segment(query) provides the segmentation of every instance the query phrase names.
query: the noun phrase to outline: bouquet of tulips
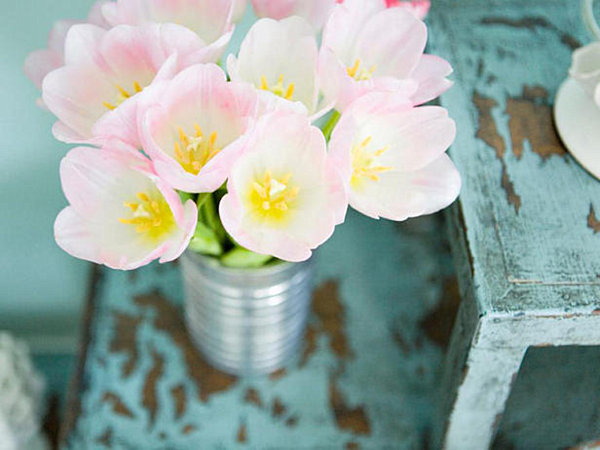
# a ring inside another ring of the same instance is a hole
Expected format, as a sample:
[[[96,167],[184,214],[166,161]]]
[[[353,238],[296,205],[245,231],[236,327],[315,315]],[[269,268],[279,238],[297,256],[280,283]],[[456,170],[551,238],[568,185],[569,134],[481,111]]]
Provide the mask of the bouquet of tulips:
[[[69,205],[56,217],[55,236],[58,245],[73,256],[119,269],[134,269],[157,259],[164,263],[178,258],[186,248],[218,258],[228,267],[258,267],[274,259],[304,261],[344,222],[348,205],[369,217],[400,221],[442,209],[454,201],[460,191],[460,176],[445,152],[455,138],[455,124],[440,106],[421,106],[450,87],[451,66],[441,58],[424,53],[428,32],[423,20],[430,3],[379,0],[252,0],[257,20],[249,30],[236,54],[224,54],[246,6],[246,0],[115,0],[96,3],[86,22],[58,22],[50,33],[49,48],[32,53],[24,64],[27,75],[43,90],[39,104],[58,117],[52,131],[59,141],[80,144],[66,155],[60,166],[61,183]]]

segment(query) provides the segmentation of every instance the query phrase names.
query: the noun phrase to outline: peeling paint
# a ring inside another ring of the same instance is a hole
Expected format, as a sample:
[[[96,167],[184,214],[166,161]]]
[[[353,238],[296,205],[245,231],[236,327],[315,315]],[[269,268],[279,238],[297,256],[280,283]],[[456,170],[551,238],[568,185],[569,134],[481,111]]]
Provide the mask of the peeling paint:
[[[185,361],[189,377],[196,385],[199,397],[202,402],[208,401],[209,397],[216,393],[228,390],[235,384],[237,379],[214,368],[203,359],[187,332],[178,308],[157,292],[139,296],[133,300],[138,306],[155,310],[154,326],[159,330],[168,334],[174,343],[180,350]]]
[[[150,351],[152,359],[152,365],[144,381],[142,393],[142,403],[149,414],[149,423],[151,427],[154,425],[157,413],[159,409],[159,403],[157,389],[158,382],[163,375],[164,369],[164,358],[152,347]]]
[[[371,432],[370,422],[365,407],[361,405],[354,407],[349,406],[343,394],[337,384],[337,380],[335,376],[331,376],[329,383],[329,397],[330,405],[333,411],[338,428],[360,435],[369,435]]]
[[[259,392],[256,389],[252,388],[248,388],[244,396],[244,401],[249,404],[251,404],[259,408],[263,408],[263,403],[260,396]]]
[[[590,208],[589,213],[587,217],[587,224],[588,228],[592,229],[594,233],[595,234],[599,232],[600,232],[600,221],[597,219],[593,205],[590,205]]]
[[[187,407],[187,399],[186,395],[185,386],[180,384],[171,389],[171,394],[174,402],[175,408],[175,419],[179,419],[185,414]]]
[[[111,427],[107,427],[106,429],[101,435],[96,438],[95,442],[106,447],[111,448],[113,447],[113,431]]]
[[[114,353],[125,353],[127,358],[122,367],[122,374],[123,378],[129,377],[136,368],[139,358],[139,354],[137,344],[137,334],[139,325],[142,321],[142,317],[138,316],[134,316],[119,312],[113,312],[114,326],[114,331],[112,339],[110,343],[110,351]]]
[[[113,392],[106,391],[102,398],[102,402],[110,404],[114,413],[118,415],[130,418],[134,418],[134,414],[132,412],[130,408],[128,408],[119,396]]]
[[[447,349],[461,300],[459,291],[458,280],[454,277],[445,280],[442,286],[440,298],[436,308],[432,311],[420,321],[419,325],[429,339],[443,349]]]
[[[349,346],[348,339],[345,330],[345,315],[344,306],[339,295],[339,283],[335,280],[328,280],[319,286],[315,291],[312,304],[313,311],[319,320],[321,331],[329,337],[329,346],[332,352],[340,359],[346,359],[352,356],[352,352]]]
[[[247,430],[246,426],[243,422],[239,427],[237,432],[236,439],[238,443],[247,443],[248,438],[247,435]]]

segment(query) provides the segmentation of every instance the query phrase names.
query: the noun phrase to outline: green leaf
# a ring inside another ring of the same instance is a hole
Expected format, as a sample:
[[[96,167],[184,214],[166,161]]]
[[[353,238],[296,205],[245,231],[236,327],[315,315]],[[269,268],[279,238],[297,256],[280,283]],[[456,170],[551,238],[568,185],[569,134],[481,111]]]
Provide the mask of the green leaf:
[[[227,267],[234,268],[258,268],[263,266],[274,258],[269,255],[264,255],[256,253],[240,247],[236,247],[224,255],[221,259],[222,264]]]
[[[177,191],[178,194],[182,203],[186,203],[187,201],[191,199],[194,200],[196,194],[192,194],[185,192],[181,191]]]
[[[195,233],[190,242],[189,249],[196,252],[207,255],[220,256],[224,252],[215,232],[200,221],[197,225]]]
[[[210,193],[202,193],[198,194],[196,202],[199,210],[211,195]]]

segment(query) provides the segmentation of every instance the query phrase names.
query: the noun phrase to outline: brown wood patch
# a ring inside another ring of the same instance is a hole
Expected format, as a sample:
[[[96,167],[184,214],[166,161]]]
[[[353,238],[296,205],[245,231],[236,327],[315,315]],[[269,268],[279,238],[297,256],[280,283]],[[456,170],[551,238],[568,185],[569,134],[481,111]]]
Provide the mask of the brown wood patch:
[[[107,427],[107,428],[101,435],[96,438],[95,442],[106,447],[111,448],[112,448],[113,442],[113,430],[111,427]]]
[[[276,397],[273,401],[272,403],[271,410],[271,414],[274,418],[278,419],[282,417],[285,413],[287,409],[285,405],[282,402],[280,398]]]
[[[251,404],[259,408],[263,408],[263,403],[260,396],[259,392],[254,388],[248,388],[245,393],[244,400],[246,403]]]
[[[600,232],[600,221],[597,219],[593,205],[590,205],[590,208],[589,213],[587,217],[587,226],[591,229],[593,230],[594,234]]]
[[[280,379],[285,377],[287,374],[287,370],[286,368],[282,368],[280,369],[279,369],[269,375],[269,379],[273,381],[276,381]]]
[[[197,430],[197,427],[191,424],[186,424],[182,429],[182,433],[183,435],[187,435],[192,433]]]
[[[315,290],[313,298],[312,307],[315,314],[319,320],[321,329],[329,338],[329,347],[336,356],[341,359],[346,359],[352,356],[352,352],[349,346],[345,328],[345,315],[344,306],[339,295],[339,283],[335,280],[327,280]]]
[[[180,350],[185,361],[188,375],[195,384],[201,401],[206,402],[212,394],[230,389],[235,383],[237,379],[214,368],[203,359],[187,332],[185,325],[182,319],[180,311],[177,307],[158,292],[154,292],[149,294],[136,297],[133,301],[140,307],[154,309],[155,317],[153,324],[155,328],[168,334],[175,344]]]
[[[509,117],[509,129],[511,137],[513,153],[519,160],[522,156],[526,139],[530,144],[532,151],[537,154],[545,161],[552,156],[565,156],[566,152],[556,132],[553,121],[552,109],[548,102],[549,95],[547,90],[540,86],[524,86],[521,97],[507,97],[506,113]]]
[[[121,416],[130,418],[134,418],[134,414],[132,412],[125,404],[119,396],[113,392],[108,391],[104,393],[102,398],[102,402],[110,404],[114,413]]]
[[[175,408],[175,419],[179,419],[185,414],[187,407],[187,399],[185,387],[183,384],[179,384],[171,389],[171,394],[174,402]]]
[[[142,394],[142,405],[148,410],[150,417],[150,426],[154,425],[159,406],[157,387],[158,382],[163,375],[165,361],[162,355],[161,355],[152,347],[150,351],[152,359],[152,365],[147,375],[143,385]]]
[[[343,394],[337,385],[337,378],[331,375],[329,385],[329,397],[330,405],[333,411],[338,428],[360,435],[368,435],[371,433],[370,422],[365,409],[364,405],[360,405],[353,408],[349,406]]]
[[[239,427],[238,430],[237,434],[236,439],[238,443],[246,443],[248,439],[247,436],[247,430],[246,425],[242,423]]]
[[[133,373],[137,366],[139,359],[139,354],[137,342],[137,337],[138,329],[142,321],[142,317],[119,312],[113,312],[114,324],[114,332],[110,344],[109,351],[113,353],[123,353],[128,357],[122,367],[122,374],[123,378],[127,378]]]

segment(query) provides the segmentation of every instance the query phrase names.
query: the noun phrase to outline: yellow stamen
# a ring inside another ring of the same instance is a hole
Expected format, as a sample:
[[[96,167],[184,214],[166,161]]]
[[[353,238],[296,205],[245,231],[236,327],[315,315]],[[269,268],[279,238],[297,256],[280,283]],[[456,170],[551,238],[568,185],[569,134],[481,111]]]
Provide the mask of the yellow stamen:
[[[360,58],[357,58],[354,63],[352,67],[347,67],[346,70],[348,75],[358,81],[362,81],[371,79],[377,67],[378,66],[374,65],[370,68],[366,69],[367,68],[362,67],[362,62]]]
[[[366,180],[375,181],[379,181],[381,173],[395,169],[393,167],[377,165],[377,159],[390,149],[389,145],[374,151],[369,151],[369,147],[372,140],[371,135],[360,143],[354,146],[352,150],[352,167],[351,186],[355,189],[360,188]]]
[[[138,81],[133,81],[133,89],[131,92],[126,89],[121,85],[117,84],[115,86],[117,93],[115,102],[109,102],[107,101],[103,102],[103,106],[109,110],[113,110],[117,108],[120,104],[129,98],[143,90],[143,88]]]
[[[215,156],[222,150],[217,146],[218,134],[215,130],[206,140],[204,134],[201,128],[198,124],[194,124],[194,134],[189,135],[180,127],[177,128],[178,140],[174,142],[174,154],[175,158],[186,172],[197,175],[204,166]]]
[[[292,100],[295,89],[295,83],[289,83],[287,87],[284,86],[284,74],[279,75],[277,83],[270,88],[265,76],[261,76],[260,87],[261,90],[269,91],[278,96],[283,98],[287,100]]]
[[[282,224],[286,219],[290,217],[290,213],[293,209],[300,190],[297,186],[289,186],[293,175],[289,173],[279,177],[274,177],[270,171],[267,169],[262,177],[253,181],[247,195],[250,210],[256,220],[274,225]]]
[[[168,204],[160,192],[157,191],[150,194],[144,192],[140,192],[135,195],[140,202],[125,202],[124,205],[130,213],[130,217],[119,218],[118,221],[123,224],[134,226],[137,233],[143,234],[145,238],[154,242],[159,240],[175,226],[175,222],[173,214]]]

